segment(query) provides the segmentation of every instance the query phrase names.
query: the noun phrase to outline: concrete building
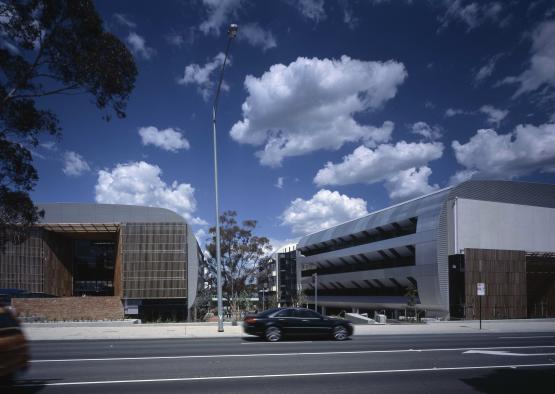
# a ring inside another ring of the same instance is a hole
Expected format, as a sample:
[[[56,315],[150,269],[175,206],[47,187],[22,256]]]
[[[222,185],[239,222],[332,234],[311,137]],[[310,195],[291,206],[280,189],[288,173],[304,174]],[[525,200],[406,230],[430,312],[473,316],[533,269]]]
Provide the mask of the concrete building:
[[[459,318],[477,318],[479,313],[478,283],[485,283],[486,295],[482,297],[482,317],[487,318],[518,318],[555,316],[555,185],[505,181],[469,181],[380,210],[363,217],[301,238],[297,246],[299,263],[302,267],[301,280],[303,288],[313,297],[315,285],[318,289],[318,304],[330,310],[365,311],[385,310],[394,315],[407,308],[408,292],[415,287],[418,293],[417,308],[428,316]],[[318,279],[316,286],[312,277],[316,272]]]
[[[300,288],[298,287],[300,274],[300,266],[297,265],[297,259],[296,244],[289,244],[281,247],[276,251],[267,259],[262,260],[258,268],[257,286],[260,308],[264,308],[270,306],[291,306],[296,304]]]
[[[199,262],[203,257],[190,225],[179,215],[167,209],[136,206],[99,204],[38,204],[39,209],[44,210],[45,216],[31,231],[29,238],[20,244],[8,244],[0,256],[0,293],[19,296],[65,297],[96,296],[119,297],[126,315],[154,318],[166,317],[181,320],[189,316],[197,294]]]

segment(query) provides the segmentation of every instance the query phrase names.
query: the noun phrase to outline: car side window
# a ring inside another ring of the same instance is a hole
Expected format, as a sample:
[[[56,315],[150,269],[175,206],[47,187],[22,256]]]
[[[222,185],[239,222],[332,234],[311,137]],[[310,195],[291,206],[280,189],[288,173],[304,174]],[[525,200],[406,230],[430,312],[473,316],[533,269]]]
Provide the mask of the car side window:
[[[274,317],[282,318],[286,317],[290,317],[292,316],[291,312],[292,311],[288,309],[284,309],[275,314]]]
[[[306,309],[299,309],[297,310],[296,311],[296,316],[302,318],[319,318],[322,317],[318,314],[310,310]]]

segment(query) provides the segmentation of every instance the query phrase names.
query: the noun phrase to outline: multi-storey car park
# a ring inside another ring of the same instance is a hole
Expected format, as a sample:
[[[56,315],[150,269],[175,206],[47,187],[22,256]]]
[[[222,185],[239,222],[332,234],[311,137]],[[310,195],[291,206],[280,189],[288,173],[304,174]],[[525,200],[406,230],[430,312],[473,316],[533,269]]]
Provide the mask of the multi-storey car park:
[[[178,321],[190,316],[197,293],[199,263],[203,257],[191,227],[181,216],[167,209],[125,205],[60,203],[56,204],[39,204],[38,208],[44,211],[44,217],[31,229],[30,236],[20,244],[8,243],[0,253],[0,293],[7,297],[92,297],[97,296],[112,297],[121,301],[120,307],[126,315],[157,319],[164,316]],[[58,311],[62,318],[71,311]],[[101,310],[95,317],[103,318]],[[72,302],[63,304],[66,310]],[[79,299],[75,299],[74,305],[78,304]]]
[[[302,268],[300,282],[314,304],[315,285],[317,289],[318,306],[325,311],[367,311],[386,310],[391,315],[397,315],[408,306],[410,288],[417,288],[416,308],[423,314],[430,317],[474,319],[479,313],[478,283],[484,283],[486,295],[482,297],[482,317],[487,318],[517,318],[555,316],[555,185],[507,181],[468,181],[442,190],[374,212],[368,215],[301,238],[297,246],[299,263]]]

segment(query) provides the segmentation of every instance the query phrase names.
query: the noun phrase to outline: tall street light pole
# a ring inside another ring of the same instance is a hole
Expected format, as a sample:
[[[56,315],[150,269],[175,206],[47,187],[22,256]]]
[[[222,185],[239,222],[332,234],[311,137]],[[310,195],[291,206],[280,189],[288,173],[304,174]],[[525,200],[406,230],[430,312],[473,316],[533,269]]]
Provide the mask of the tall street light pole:
[[[217,302],[218,324],[218,332],[223,332],[223,314],[222,291],[221,264],[220,234],[219,207],[218,180],[217,149],[216,126],[216,116],[219,96],[224,74],[225,67],[231,42],[237,33],[238,27],[236,24],[230,24],[228,31],[228,40],[224,60],[221,69],[220,76],[213,104],[212,118],[213,128],[213,145],[214,167],[215,202],[216,218],[216,248],[217,270]]]

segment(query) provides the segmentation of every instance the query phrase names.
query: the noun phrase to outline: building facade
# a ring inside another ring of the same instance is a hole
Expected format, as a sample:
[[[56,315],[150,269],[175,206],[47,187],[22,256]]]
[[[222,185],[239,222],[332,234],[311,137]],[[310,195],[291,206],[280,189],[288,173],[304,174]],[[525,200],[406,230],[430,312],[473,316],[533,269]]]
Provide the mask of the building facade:
[[[39,209],[45,212],[44,218],[32,229],[29,238],[19,244],[8,244],[0,256],[0,293],[49,297],[112,296],[121,298],[126,315],[154,318],[164,315],[180,320],[186,317],[194,304],[197,292],[199,262],[203,257],[190,225],[179,215],[167,209],[124,205],[94,204],[38,204]]]
[[[272,306],[292,306],[297,304],[300,292],[298,277],[300,277],[300,267],[297,263],[297,259],[296,244],[289,244],[280,248],[267,259],[263,259],[259,265],[258,270],[257,284],[259,304],[262,309]]]
[[[488,318],[521,318],[537,316],[555,316],[555,185],[505,181],[469,181],[375,212],[363,217],[301,238],[297,247],[301,274],[299,279],[308,295],[313,298],[316,285],[319,304],[325,308],[367,311],[383,310],[397,312],[407,308],[411,289],[415,289],[418,295],[416,307],[428,316],[459,318],[474,318],[478,316],[477,283],[485,283],[486,294],[482,299],[483,317]]]

